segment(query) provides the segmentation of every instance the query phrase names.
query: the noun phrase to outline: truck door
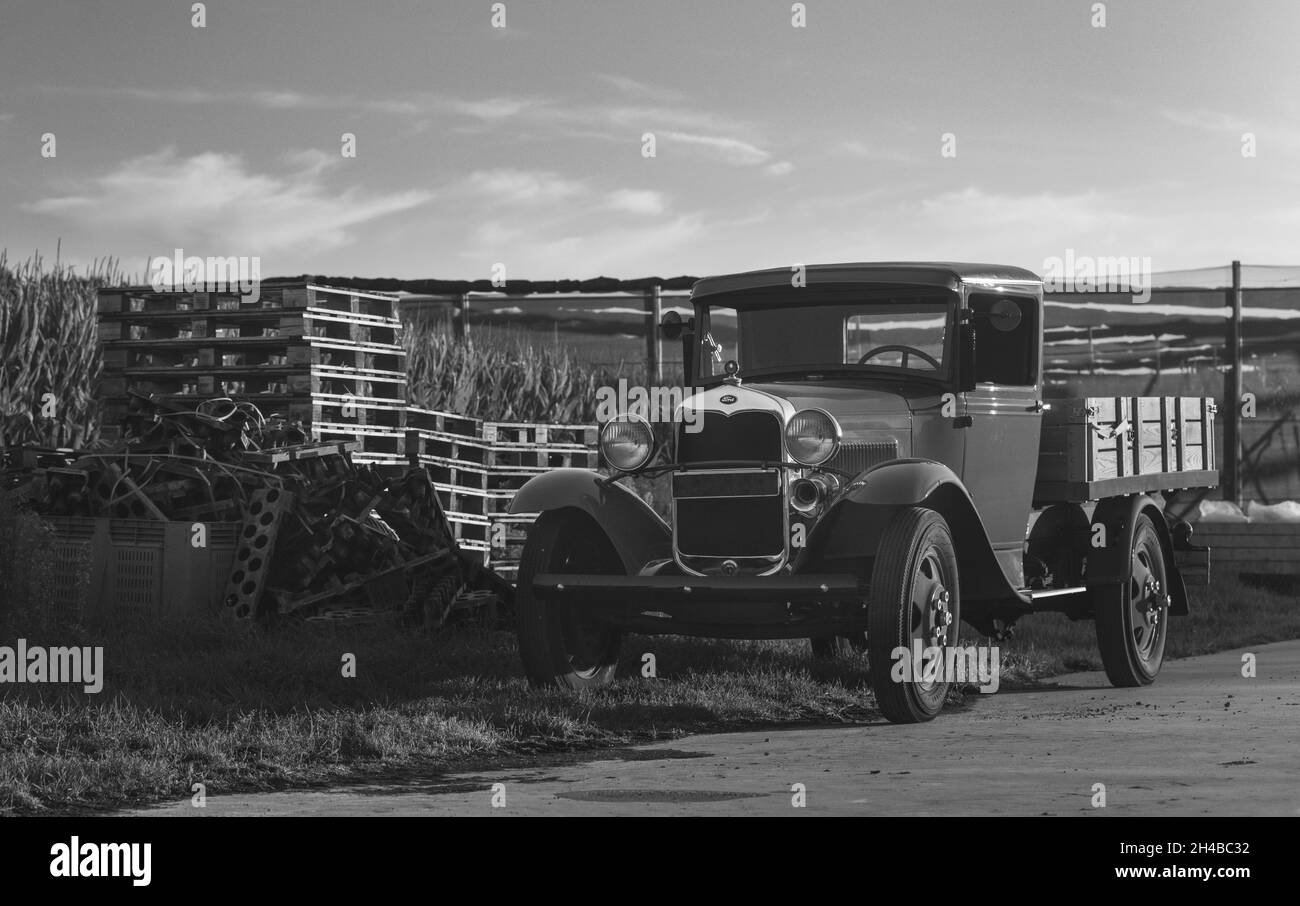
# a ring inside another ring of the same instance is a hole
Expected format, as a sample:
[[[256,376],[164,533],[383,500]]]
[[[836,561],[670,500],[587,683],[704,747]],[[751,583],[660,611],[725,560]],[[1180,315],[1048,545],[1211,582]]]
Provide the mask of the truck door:
[[[975,315],[975,389],[965,394],[965,413],[971,421],[965,430],[965,449],[962,479],[973,498],[1005,575],[1019,587],[1023,586],[1023,547],[1037,469],[1041,420],[1041,300],[1033,295],[971,290],[967,304]],[[994,305],[1002,303],[999,317],[991,316]],[[1006,302],[1013,303],[1019,311],[1018,320]]]

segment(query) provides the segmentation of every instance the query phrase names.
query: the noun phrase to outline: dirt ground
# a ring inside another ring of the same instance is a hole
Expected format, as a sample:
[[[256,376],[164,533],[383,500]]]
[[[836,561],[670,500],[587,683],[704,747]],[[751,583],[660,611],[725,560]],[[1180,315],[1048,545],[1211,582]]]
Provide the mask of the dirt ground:
[[[1038,689],[971,696],[968,705],[925,725],[895,726],[887,723],[705,735],[672,742],[496,769],[321,791],[209,796],[203,809],[186,801],[132,812],[136,814],[190,816],[255,815],[672,815],[709,814],[978,815],[1300,815],[1300,640],[1168,662],[1154,686],[1137,689],[1110,689],[1102,673],[1072,673]],[[1256,655],[1256,677],[1242,677],[1243,653]],[[1105,806],[1099,808],[1096,784],[1105,784]]]

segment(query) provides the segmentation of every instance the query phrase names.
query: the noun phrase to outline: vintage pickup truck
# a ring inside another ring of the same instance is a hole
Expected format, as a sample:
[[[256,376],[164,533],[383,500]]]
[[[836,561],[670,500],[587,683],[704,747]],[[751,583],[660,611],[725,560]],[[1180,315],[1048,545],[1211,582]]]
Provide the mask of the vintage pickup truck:
[[[957,647],[961,622],[988,639],[1003,639],[1021,616],[1048,610],[1095,621],[1102,662],[1113,685],[1150,684],[1162,665],[1168,616],[1188,613],[1187,593],[1173,551],[1187,540],[1187,527],[1165,517],[1165,491],[1215,485],[1212,399],[1135,397],[1044,400],[1043,282],[1030,271],[1008,266],[934,263],[873,263],[775,269],[701,279],[692,290],[693,316],[664,315],[663,335],[682,341],[688,394],[674,419],[670,442],[659,445],[646,413],[623,413],[601,427],[600,445],[607,472],[560,469],[529,480],[513,502],[513,513],[541,513],[524,544],[516,596],[518,648],[530,681],[576,688],[602,685],[614,677],[625,632],[737,638],[810,638],[818,656],[865,648],[872,686],[883,714],[896,723],[928,720],[941,711],[949,686],[940,673],[918,683],[891,670],[900,647]],[[622,480],[634,475],[669,477],[672,515],[665,521]]]

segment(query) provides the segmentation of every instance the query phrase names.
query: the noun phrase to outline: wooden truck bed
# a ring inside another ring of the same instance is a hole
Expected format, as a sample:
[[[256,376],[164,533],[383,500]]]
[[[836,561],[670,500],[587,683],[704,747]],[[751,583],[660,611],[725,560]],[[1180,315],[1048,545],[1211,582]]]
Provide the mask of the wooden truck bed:
[[[1217,486],[1219,478],[1215,460],[1213,423],[1216,409],[1213,399],[1185,397],[1090,397],[1049,401],[1050,408],[1044,412],[1034,499],[1036,505],[1068,501],[1085,501],[1140,492]]]

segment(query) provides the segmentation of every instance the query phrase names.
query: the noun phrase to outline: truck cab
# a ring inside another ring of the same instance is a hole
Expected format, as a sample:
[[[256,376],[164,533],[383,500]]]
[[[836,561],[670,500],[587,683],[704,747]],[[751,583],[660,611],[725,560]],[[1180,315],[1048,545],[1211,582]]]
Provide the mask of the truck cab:
[[[1130,492],[1101,506],[1089,481],[1075,494],[1040,500],[1043,424],[1043,283],[1032,272],[1008,266],[934,263],[873,263],[784,268],[705,278],[693,287],[691,316],[666,315],[663,334],[682,343],[687,395],[673,414],[623,412],[601,427],[601,448],[608,474],[563,469],[529,481],[512,504],[514,513],[540,513],[524,551],[516,600],[521,657],[532,680],[580,688],[611,680],[620,638],[629,631],[745,638],[811,638],[815,655],[831,656],[847,647],[866,649],[877,700],[891,721],[930,720],[941,708],[948,683],[897,681],[897,651],[916,644],[939,653],[958,645],[962,622],[983,636],[1002,637],[1020,616],[1050,608],[1080,619],[1115,610],[1121,622],[1110,643],[1119,683],[1150,682],[1163,655],[1163,615],[1186,607],[1161,507],[1151,497]],[[663,520],[621,481],[630,476],[663,478],[671,496],[671,517]],[[1098,517],[1116,538],[1108,548],[1087,548]],[[1143,590],[1131,591],[1135,543],[1145,570]],[[653,416],[673,423],[656,433]]]

